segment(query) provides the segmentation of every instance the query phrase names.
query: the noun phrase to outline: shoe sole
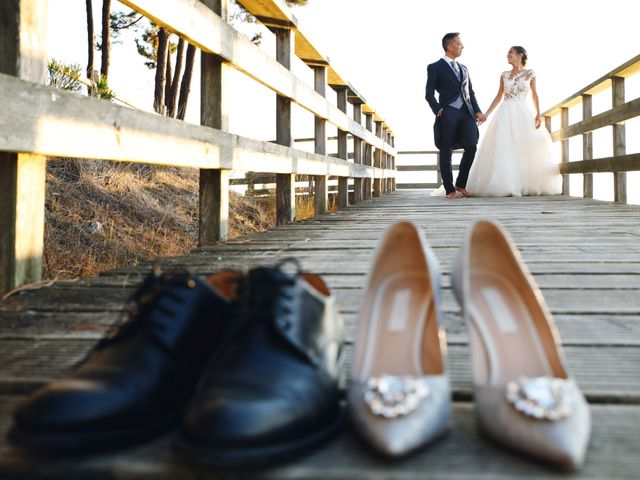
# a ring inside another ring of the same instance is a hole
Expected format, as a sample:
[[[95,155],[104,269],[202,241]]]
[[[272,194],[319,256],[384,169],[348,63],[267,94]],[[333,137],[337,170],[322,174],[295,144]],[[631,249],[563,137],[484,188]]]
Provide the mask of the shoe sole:
[[[55,452],[88,452],[109,449],[118,449],[122,447],[143,442],[164,435],[175,427],[176,422],[151,428],[135,430],[121,430],[86,432],[58,432],[54,433],[46,432],[28,432],[15,427],[8,433],[8,438],[13,445],[24,448]]]
[[[231,469],[236,468],[253,468],[270,466],[277,463],[287,462],[301,455],[329,439],[339,432],[344,423],[345,417],[345,408],[341,407],[340,412],[336,419],[327,427],[314,432],[310,435],[287,442],[262,447],[223,448],[189,440],[183,434],[179,434],[172,444],[176,453],[188,460],[203,464]]]

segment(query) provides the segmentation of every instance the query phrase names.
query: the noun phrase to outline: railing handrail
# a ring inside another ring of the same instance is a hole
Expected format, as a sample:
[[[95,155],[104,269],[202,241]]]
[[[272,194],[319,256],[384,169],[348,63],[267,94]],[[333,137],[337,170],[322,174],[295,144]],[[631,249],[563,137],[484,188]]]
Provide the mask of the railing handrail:
[[[205,52],[201,67],[203,93],[201,100],[201,126],[43,86],[46,76],[46,16],[34,14],[46,10],[48,0],[19,0],[0,3],[1,15],[8,27],[0,30],[0,44],[8,51],[0,60],[0,103],[3,109],[0,122],[0,183],[11,188],[0,188],[0,292],[41,279],[44,226],[46,156],[56,156],[173,165],[200,169],[199,243],[226,239],[229,213],[229,171],[236,170],[276,173],[276,216],[278,224],[295,221],[295,175],[313,175],[316,213],[328,210],[328,176],[338,176],[337,206],[341,207],[395,190],[395,139],[388,125],[350,84],[343,80],[301,31],[297,21],[282,0],[242,1],[253,15],[267,7],[291,20],[271,27],[276,39],[276,59],[269,55],[227,23],[226,0],[126,0],[122,2]],[[224,96],[225,70],[230,66],[266,86],[276,94],[276,144],[228,133]],[[314,154],[294,148],[291,121],[291,103],[297,103],[315,116]],[[314,84],[310,86],[291,72],[291,55],[295,49],[294,34],[299,40],[298,52],[313,70]],[[326,121],[338,129],[338,158],[327,154]],[[327,84],[336,90],[336,105],[326,99]],[[353,198],[349,199],[349,178],[353,178]],[[347,114],[347,102],[353,103],[353,117]],[[348,135],[353,136],[353,150],[349,151]]]
[[[124,4],[150,18],[156,23],[167,28],[183,37],[203,51],[220,56],[231,65],[280,95],[290,99],[318,117],[390,154],[395,156],[395,149],[359,123],[349,117],[303,81],[254,44],[202,3],[185,0],[164,0],[160,2],[153,0],[121,0]],[[191,11],[191,15],[176,15],[176,11]],[[268,0],[261,3],[275,5],[275,0]]]
[[[626,78],[640,72],[640,54],[615,68],[590,84],[542,113],[543,117],[548,116],[552,116],[560,113],[561,108],[569,108],[578,104],[582,101],[583,95],[594,95],[603,91],[610,86],[611,78],[618,77]]]
[[[544,112],[545,124],[551,134],[553,141],[561,141],[562,155],[559,170],[563,177],[562,194],[570,195],[569,174],[583,174],[583,197],[593,198],[593,172],[613,172],[614,192],[614,201],[622,203],[627,203],[627,193],[626,172],[640,170],[640,154],[627,154],[625,121],[640,116],[640,98],[625,103],[625,79],[640,72],[640,55],[637,55],[557,105]],[[613,157],[593,159],[593,130],[611,126],[613,130]],[[592,96],[610,87],[611,89],[611,108],[597,115],[592,115]],[[569,139],[582,134],[583,146],[583,159],[578,161],[569,161]],[[582,120],[570,125],[570,107],[582,102]],[[552,115],[561,115],[560,129],[552,132]]]
[[[369,104],[361,93],[337,71],[335,67],[330,61],[328,56],[319,51],[317,43],[309,37],[309,33],[287,5],[281,0],[271,0],[267,2],[260,0],[238,0],[239,4],[256,17],[259,22],[268,27],[284,27],[291,28],[295,33],[295,53],[297,57],[309,66],[326,66],[328,85],[334,87],[346,87],[349,91],[349,97],[352,103],[358,103],[362,104],[363,113],[373,114],[374,120],[382,122],[384,127],[388,127],[384,117]]]

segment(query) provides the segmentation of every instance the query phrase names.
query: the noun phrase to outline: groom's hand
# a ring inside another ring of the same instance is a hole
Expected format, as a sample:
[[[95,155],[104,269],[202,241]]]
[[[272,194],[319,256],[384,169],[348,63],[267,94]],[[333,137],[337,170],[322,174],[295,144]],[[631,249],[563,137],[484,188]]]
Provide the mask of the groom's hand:
[[[486,117],[482,112],[478,112],[480,113],[476,113],[476,120],[478,125],[480,125],[485,122],[487,118]]]
[[[443,108],[441,108],[437,113],[436,115],[438,118],[441,117],[441,116],[443,112]]]

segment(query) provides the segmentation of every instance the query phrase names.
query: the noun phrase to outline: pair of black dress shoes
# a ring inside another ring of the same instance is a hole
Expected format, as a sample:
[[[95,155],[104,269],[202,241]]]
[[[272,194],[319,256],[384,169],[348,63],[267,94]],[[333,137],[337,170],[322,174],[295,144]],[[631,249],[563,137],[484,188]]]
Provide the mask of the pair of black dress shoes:
[[[205,278],[186,274],[151,274],[135,294],[128,317],[113,335],[99,342],[86,358],[65,377],[42,388],[27,398],[16,411],[10,437],[14,444],[40,449],[78,451],[118,447],[152,438],[172,430],[177,430],[175,445],[178,450],[219,465],[231,466],[270,463],[284,456],[290,457],[319,443],[336,430],[342,419],[339,385],[343,347],[344,326],[332,296],[320,277],[304,273],[289,274],[281,266],[256,268],[247,272],[225,271]]]

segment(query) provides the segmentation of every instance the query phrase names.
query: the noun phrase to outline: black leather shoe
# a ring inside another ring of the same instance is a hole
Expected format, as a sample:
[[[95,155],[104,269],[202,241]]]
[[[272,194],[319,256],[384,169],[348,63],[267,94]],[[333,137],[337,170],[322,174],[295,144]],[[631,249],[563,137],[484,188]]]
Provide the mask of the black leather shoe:
[[[322,280],[315,275],[300,273],[293,276],[275,267],[252,269],[245,277],[242,293],[245,309],[233,341],[229,342],[218,359],[207,368],[197,392],[187,411],[176,447],[182,452],[209,463],[227,467],[264,465],[287,459],[314,446],[336,431],[342,419],[339,383],[343,345],[344,326],[333,297]]]
[[[101,340],[90,354],[65,377],[46,386],[32,394],[16,411],[10,437],[13,443],[29,447],[62,450],[87,450],[116,447],[156,436],[176,426],[207,362],[229,332],[230,312],[230,282],[237,273],[223,272],[207,280],[185,274],[150,275],[133,297],[134,304],[126,320],[111,337]]]

